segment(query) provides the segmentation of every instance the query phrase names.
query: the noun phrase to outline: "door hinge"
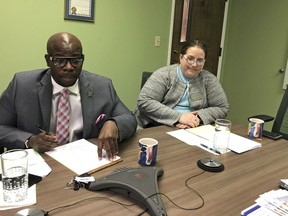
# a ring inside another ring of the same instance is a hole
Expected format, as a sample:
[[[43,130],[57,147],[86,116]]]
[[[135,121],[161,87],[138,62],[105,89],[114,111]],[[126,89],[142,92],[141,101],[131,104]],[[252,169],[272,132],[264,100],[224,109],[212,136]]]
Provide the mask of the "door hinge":
[[[219,57],[223,56],[222,55],[222,47],[220,47],[219,50]]]

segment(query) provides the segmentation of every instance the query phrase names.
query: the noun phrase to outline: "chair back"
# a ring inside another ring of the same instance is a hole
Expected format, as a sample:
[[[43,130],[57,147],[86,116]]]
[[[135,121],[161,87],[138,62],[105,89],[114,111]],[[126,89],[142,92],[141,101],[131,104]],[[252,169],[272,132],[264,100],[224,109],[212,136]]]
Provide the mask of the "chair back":
[[[281,102],[275,119],[273,124],[272,131],[272,132],[280,134],[284,137],[282,138],[288,139],[288,101],[288,86],[285,91],[284,95]]]
[[[142,77],[140,89],[142,89],[142,87],[143,87],[145,83],[151,75],[153,73],[151,72],[144,71],[142,74]]]

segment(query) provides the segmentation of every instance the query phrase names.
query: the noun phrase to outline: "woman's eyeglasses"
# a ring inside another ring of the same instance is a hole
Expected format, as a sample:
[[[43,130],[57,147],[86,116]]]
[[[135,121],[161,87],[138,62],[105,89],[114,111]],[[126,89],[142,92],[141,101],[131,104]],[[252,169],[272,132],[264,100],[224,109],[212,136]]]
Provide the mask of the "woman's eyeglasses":
[[[188,64],[194,64],[196,61],[196,64],[200,66],[204,65],[205,61],[206,60],[202,58],[198,58],[198,59],[192,56],[188,56],[188,57],[185,55],[183,55],[183,57],[186,61]]]

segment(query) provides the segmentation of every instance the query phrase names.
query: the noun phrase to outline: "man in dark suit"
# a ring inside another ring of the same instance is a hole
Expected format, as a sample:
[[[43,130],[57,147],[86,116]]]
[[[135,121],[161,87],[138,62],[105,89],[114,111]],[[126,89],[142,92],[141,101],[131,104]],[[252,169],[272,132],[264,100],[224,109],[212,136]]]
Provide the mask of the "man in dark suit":
[[[82,138],[88,139],[93,138],[98,138],[98,155],[101,160],[102,156],[102,149],[106,150],[107,154],[110,159],[114,158],[118,152],[118,142],[131,137],[135,132],[137,125],[135,117],[119,99],[114,88],[111,80],[102,76],[82,70],[84,59],[81,41],[75,36],[66,32],[62,32],[54,34],[50,37],[47,43],[47,53],[45,57],[49,69],[45,69],[29,71],[29,72],[16,73],[13,79],[1,96],[0,101],[0,147],[9,149],[22,148],[32,148],[40,152],[49,151],[58,145],[58,137],[56,135],[56,123],[57,119],[56,112],[61,90],[65,88],[69,89],[70,113],[70,119],[68,128],[69,132],[69,142]]]

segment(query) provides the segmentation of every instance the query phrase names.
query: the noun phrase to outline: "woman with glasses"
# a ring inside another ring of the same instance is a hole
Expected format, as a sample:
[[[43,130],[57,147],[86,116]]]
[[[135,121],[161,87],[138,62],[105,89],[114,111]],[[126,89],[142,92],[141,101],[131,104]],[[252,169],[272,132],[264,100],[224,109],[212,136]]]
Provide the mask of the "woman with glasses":
[[[163,67],[155,71],[150,77],[142,88],[137,101],[137,106],[135,113],[138,123],[138,128],[144,128],[163,124],[185,129],[186,128],[196,127],[202,124],[208,124],[212,123],[218,118],[225,118],[229,110],[229,105],[226,95],[217,78],[211,73],[203,69],[207,55],[207,47],[202,41],[192,40],[184,43],[179,56],[180,63]]]

